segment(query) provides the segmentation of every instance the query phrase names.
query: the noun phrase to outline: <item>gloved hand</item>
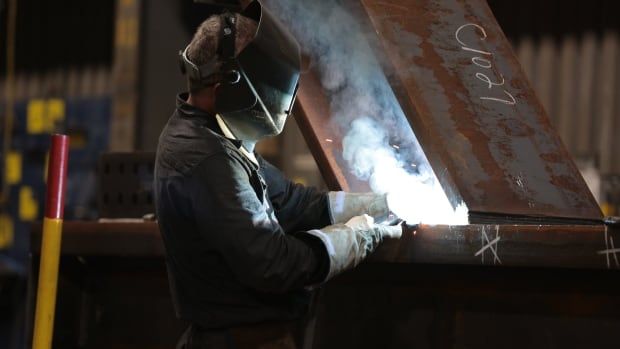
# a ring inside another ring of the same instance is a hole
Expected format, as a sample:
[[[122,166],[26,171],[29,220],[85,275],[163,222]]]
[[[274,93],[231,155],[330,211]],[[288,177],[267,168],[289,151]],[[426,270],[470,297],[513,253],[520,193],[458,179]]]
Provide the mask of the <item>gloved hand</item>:
[[[394,221],[398,218],[392,214],[389,209],[386,194],[364,193],[348,193],[340,191],[338,192],[328,192],[330,216],[333,224],[343,223],[356,216],[366,214],[374,218],[374,220],[379,222],[386,221]]]
[[[344,224],[339,224],[331,225],[319,230],[312,230],[309,233],[319,237],[325,245],[330,259],[330,268],[329,273],[325,281],[344,271],[352,268],[356,266],[374,250],[384,238],[399,238],[402,234],[402,228],[401,224],[392,226],[383,224],[376,224],[371,216],[365,214],[353,217]]]

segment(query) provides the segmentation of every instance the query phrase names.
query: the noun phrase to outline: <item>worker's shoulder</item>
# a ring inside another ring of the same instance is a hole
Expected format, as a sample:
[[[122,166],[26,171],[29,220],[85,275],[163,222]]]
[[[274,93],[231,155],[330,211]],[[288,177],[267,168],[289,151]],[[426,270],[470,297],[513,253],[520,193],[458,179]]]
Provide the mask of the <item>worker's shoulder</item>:
[[[223,161],[220,159],[227,159],[235,162],[237,150],[234,144],[229,140],[200,123],[190,120],[185,120],[177,118],[173,116],[165,127],[160,136],[157,151],[156,166],[160,169],[160,173],[168,175],[188,175],[200,164],[206,161],[206,159],[213,158],[211,161]]]

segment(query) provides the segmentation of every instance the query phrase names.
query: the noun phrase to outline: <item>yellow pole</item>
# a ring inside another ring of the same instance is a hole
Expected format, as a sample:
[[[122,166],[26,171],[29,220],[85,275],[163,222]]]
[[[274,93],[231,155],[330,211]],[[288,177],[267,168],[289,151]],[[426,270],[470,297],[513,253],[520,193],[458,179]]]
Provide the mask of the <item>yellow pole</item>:
[[[61,245],[62,223],[62,219],[53,219],[45,217],[43,223],[43,236],[41,250],[41,257],[38,282],[38,290],[37,294],[33,344],[33,349],[47,349],[51,348],[53,332],[58,273]]]
[[[59,265],[61,249],[61,242],[64,202],[64,195],[66,184],[66,177],[68,158],[69,138],[65,135],[52,135],[51,146],[48,163],[47,182],[46,207],[42,234],[40,267],[38,281],[37,300],[35,314],[33,349],[50,349],[52,345]]]

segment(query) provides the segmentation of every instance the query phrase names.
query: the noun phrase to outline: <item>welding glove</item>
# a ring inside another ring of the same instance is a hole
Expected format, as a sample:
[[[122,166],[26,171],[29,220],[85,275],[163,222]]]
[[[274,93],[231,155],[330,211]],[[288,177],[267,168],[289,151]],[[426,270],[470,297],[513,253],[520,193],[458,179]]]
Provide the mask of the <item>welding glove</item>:
[[[329,201],[329,210],[331,219],[333,224],[343,223],[356,216],[366,214],[372,217],[378,222],[395,221],[397,217],[392,214],[389,209],[386,194],[364,193],[348,193],[341,191],[335,192],[333,191],[328,193]]]
[[[344,224],[336,224],[328,226],[319,230],[312,230],[309,233],[319,237],[325,245],[330,259],[330,266],[328,275],[326,281],[346,270],[350,269],[356,266],[374,250],[384,238],[399,238],[402,234],[402,225],[394,225],[376,224],[371,216],[364,214],[364,215],[353,217]]]

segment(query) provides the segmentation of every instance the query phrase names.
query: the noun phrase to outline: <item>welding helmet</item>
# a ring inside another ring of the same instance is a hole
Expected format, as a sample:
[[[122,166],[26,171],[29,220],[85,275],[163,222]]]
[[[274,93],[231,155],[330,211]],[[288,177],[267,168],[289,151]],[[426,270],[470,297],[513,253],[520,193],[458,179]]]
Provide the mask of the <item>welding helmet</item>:
[[[191,90],[216,85],[215,92],[215,109],[238,139],[243,140],[255,140],[279,134],[282,130],[287,117],[291,112],[297,92],[301,62],[299,46],[295,39],[273,15],[258,1],[254,1],[246,7],[241,15],[255,20],[258,24],[254,39],[235,57],[236,17],[231,13],[226,12],[221,15],[222,22],[218,52],[212,60],[201,66],[196,66],[187,58],[187,48],[180,53],[181,71],[188,75]]]

